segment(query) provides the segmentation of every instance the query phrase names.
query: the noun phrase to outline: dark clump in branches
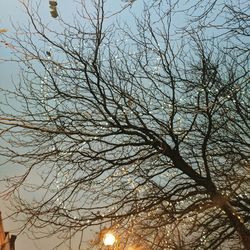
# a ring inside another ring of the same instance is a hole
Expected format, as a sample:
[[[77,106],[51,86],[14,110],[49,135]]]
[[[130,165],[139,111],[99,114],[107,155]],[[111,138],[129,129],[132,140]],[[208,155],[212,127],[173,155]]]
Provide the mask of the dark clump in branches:
[[[124,249],[130,245],[145,249],[250,249],[250,221],[249,116],[249,49],[243,46],[249,42],[242,36],[248,36],[249,18],[249,8],[231,4],[221,6],[220,1],[198,1],[194,7],[187,1],[186,6],[180,1],[170,4],[160,0],[144,6],[139,17],[132,13],[134,6],[111,13],[102,1],[96,1],[91,8],[82,3],[73,25],[65,23],[61,18],[57,20],[60,27],[53,30],[44,24],[36,12],[25,5],[31,25],[18,31],[27,35],[12,39],[20,63],[21,77],[15,91],[7,93],[9,97],[14,96],[18,101],[17,105],[8,102],[8,109],[3,108],[0,120],[2,145],[0,152],[7,161],[25,169],[19,176],[9,176],[10,187],[4,195],[11,194],[15,213],[25,219],[25,227],[38,232],[49,226],[49,234],[57,234],[65,240],[71,238],[92,227],[99,226],[113,230],[119,237],[119,248]],[[202,13],[202,2],[207,2],[208,9]],[[29,192],[36,192],[36,198],[30,199]],[[234,23],[232,31],[227,28]],[[179,23],[182,18],[186,25]]]
[[[54,18],[58,17],[57,6],[57,1],[55,0],[51,0],[49,1],[50,13],[53,18]]]

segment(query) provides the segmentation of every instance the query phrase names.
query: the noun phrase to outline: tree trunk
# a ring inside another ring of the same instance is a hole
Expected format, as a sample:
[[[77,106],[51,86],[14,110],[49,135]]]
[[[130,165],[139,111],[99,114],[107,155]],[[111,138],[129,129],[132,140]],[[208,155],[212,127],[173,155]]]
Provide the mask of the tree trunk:
[[[214,203],[214,204],[225,212],[231,224],[235,229],[239,235],[246,250],[250,250],[250,232],[246,227],[243,220],[239,215],[235,209],[231,206],[229,200],[228,202],[228,198],[217,191],[216,187],[212,181],[206,178],[202,177],[195,171],[194,171],[190,165],[186,163],[178,153],[172,151],[168,156],[172,157],[173,162],[175,167],[181,170],[198,184],[201,185],[206,188],[206,189],[210,195],[211,199]]]
[[[211,198],[216,205],[225,212],[231,224],[235,229],[238,233],[246,250],[250,250],[250,232],[246,227],[242,218],[239,216],[235,210],[230,204],[227,198],[228,197],[226,197],[219,193],[214,193],[216,194],[211,195]]]

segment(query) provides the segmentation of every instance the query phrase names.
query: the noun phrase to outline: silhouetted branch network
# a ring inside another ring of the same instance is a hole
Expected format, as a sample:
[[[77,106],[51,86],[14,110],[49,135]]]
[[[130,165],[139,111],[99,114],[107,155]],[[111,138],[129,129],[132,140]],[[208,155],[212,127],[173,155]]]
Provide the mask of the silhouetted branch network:
[[[24,227],[38,233],[44,230],[51,235],[57,235],[66,240],[89,228],[99,226],[112,228],[119,236],[121,250],[129,244],[138,244],[145,249],[249,249],[250,241],[249,147],[250,143],[249,130],[249,48],[243,47],[250,42],[243,37],[249,34],[249,6],[242,9],[230,3],[222,7],[227,12],[218,11],[220,1],[196,1],[196,7],[190,3],[161,1],[146,5],[138,17],[132,12],[136,3],[113,16],[103,0],[93,2],[93,7],[81,0],[78,15],[73,24],[66,23],[61,18],[55,20],[60,26],[54,29],[44,24],[37,12],[25,6],[31,23],[27,28],[21,27],[16,31],[25,35],[12,38],[20,65],[20,82],[14,91],[6,92],[7,100],[2,106],[0,122],[1,126],[1,156],[15,168],[22,168],[19,176],[10,176],[8,180],[10,184],[9,189],[3,194],[12,196],[14,212],[25,220]],[[177,21],[182,18],[191,21],[182,25]],[[208,9],[202,13],[202,3],[207,2]],[[219,25],[223,14],[227,16]]]

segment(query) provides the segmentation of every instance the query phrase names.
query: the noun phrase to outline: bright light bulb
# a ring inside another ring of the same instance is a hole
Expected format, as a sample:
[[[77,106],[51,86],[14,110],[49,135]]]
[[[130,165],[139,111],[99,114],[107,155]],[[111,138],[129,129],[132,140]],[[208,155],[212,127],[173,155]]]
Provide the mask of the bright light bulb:
[[[116,239],[114,235],[111,233],[106,233],[104,236],[103,241],[105,246],[111,246],[115,243]]]

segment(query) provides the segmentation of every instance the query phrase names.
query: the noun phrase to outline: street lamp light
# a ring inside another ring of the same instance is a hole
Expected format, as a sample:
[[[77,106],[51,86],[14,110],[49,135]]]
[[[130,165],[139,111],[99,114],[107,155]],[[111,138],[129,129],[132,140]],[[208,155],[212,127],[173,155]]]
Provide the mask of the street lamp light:
[[[105,229],[105,230],[101,235],[102,240],[105,247],[105,249],[113,250],[117,250],[122,249],[120,246],[121,242],[119,242],[119,240],[112,232]],[[143,248],[137,244],[132,244],[134,245],[127,246],[126,249],[129,250],[142,250]]]
[[[108,232],[104,235],[103,240],[103,242],[105,246],[113,246],[116,240],[115,236],[110,232]]]

